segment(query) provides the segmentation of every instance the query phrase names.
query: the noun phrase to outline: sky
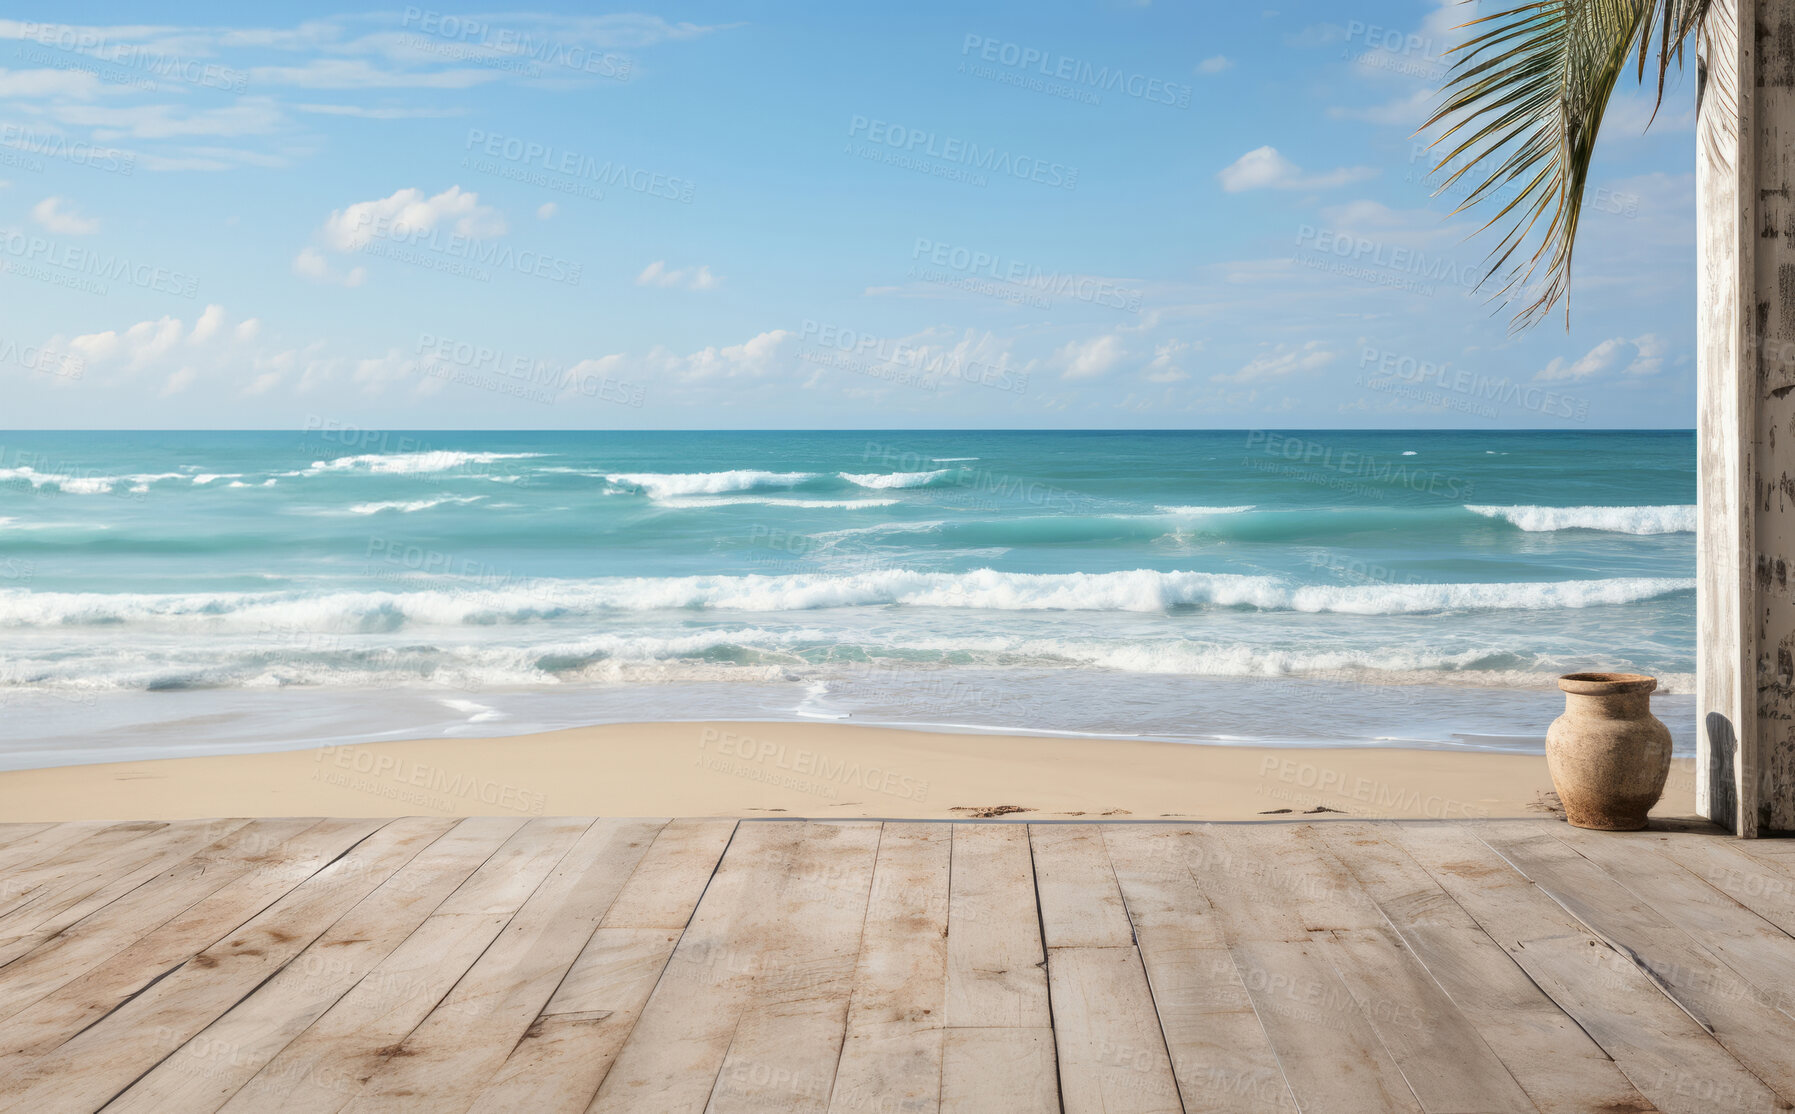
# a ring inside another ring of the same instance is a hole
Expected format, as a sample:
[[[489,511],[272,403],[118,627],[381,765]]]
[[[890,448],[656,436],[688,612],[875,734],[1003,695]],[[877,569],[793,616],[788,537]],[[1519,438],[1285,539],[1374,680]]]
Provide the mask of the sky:
[[[1422,126],[1472,5],[1404,1],[1259,5],[1081,0],[1051,3],[669,3],[599,14],[580,4],[481,13],[413,5],[354,12],[308,5],[39,3],[0,31],[0,428],[1689,428],[1694,415],[1693,74],[1673,84],[1651,128],[1652,96],[1625,82],[1605,121],[1573,273],[1571,312],[1514,336],[1508,309],[1475,288],[1494,238],[1439,185]]]

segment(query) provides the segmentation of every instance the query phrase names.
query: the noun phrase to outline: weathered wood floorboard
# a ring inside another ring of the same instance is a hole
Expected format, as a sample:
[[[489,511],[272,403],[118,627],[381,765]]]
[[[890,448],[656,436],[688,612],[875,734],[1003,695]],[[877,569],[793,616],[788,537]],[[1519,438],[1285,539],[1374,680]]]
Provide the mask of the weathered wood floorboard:
[[[0,825],[0,1112],[596,1111],[653,1114],[1025,1114],[1370,1111],[1636,1114],[1795,1110],[1795,857],[1784,846],[1741,844],[1685,824],[1641,833],[1592,833],[1549,822],[1163,824],[1159,825],[491,818]]]

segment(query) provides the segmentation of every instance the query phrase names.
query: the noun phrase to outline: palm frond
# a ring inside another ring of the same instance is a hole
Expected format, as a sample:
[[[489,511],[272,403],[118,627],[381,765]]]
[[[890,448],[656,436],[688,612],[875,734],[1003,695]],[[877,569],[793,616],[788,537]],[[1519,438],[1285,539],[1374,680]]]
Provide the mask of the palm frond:
[[[1435,171],[1457,166],[1439,187],[1444,192],[1469,172],[1473,183],[1455,212],[1498,202],[1498,195],[1513,190],[1482,228],[1505,226],[1479,286],[1496,280],[1495,301],[1529,298],[1513,320],[1516,330],[1531,327],[1564,300],[1568,324],[1571,263],[1595,144],[1609,99],[1636,52],[1640,81],[1656,37],[1660,101],[1672,53],[1680,60],[1685,39],[1702,24],[1712,0],[1532,0],[1466,23],[1474,34],[1458,48],[1442,104],[1424,128],[1446,125],[1432,146],[1446,149]]]

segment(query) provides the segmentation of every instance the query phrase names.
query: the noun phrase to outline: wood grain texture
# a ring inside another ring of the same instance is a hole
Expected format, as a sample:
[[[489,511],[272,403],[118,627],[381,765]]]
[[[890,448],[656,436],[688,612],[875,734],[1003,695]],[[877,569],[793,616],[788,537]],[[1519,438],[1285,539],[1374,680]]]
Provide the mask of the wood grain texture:
[[[1589,860],[1551,836],[1516,830],[1512,825],[1493,825],[1483,840],[1583,926],[1643,973],[1741,1063],[1785,1100],[1795,1099],[1795,1020],[1760,999],[1751,986],[1695,940]]]
[[[1595,1110],[1626,1114],[1654,1109],[1598,1046],[1407,852],[1385,838],[1389,824],[1328,824],[1315,827],[1313,834],[1355,878],[1377,904],[1389,923],[1517,1080],[1535,1106],[1545,1114],[1575,1114]]]
[[[1218,1114],[1249,1111],[1294,1112],[1295,1106],[1277,1060],[1227,948],[1225,936],[1208,901],[1186,863],[1185,830],[1156,826],[1109,826],[1104,837],[1129,913],[1185,1111]]]
[[[1398,825],[1400,843],[1529,977],[1611,1057],[1641,1093],[1666,1114],[1697,1114],[1721,1110],[1770,1111],[1790,1108],[1767,1084],[1738,1061],[1628,957],[1614,950],[1514,869],[1470,829],[1459,825]]]
[[[841,1052],[830,1094],[830,1114],[876,1109],[889,1114],[915,1114],[939,1110],[945,1006],[952,829],[942,824],[885,824],[879,847]]]
[[[50,1050],[10,1052],[0,1059],[0,1110],[93,1109],[108,1100],[283,967],[347,911],[454,824],[450,820],[415,818],[390,822],[234,932],[151,984],[99,1020]]]
[[[674,820],[661,830],[552,997],[471,1107],[476,1111],[583,1109],[597,1091],[645,1005],[704,892],[736,826],[734,821]]]
[[[0,862],[13,850],[14,913],[58,928],[0,966],[0,1110],[310,1112],[357,1110],[1035,1114],[1344,1111],[1666,1114],[1786,1111],[1795,1022],[1783,993],[1795,974],[1791,856],[1686,826],[1639,833],[1582,833],[1551,821],[1483,823],[1029,824],[416,818],[0,827]]]
[[[216,1110],[275,1056],[416,931],[425,918],[523,824],[518,819],[470,817],[419,853],[327,930],[277,974],[145,1074],[107,1107],[114,1114]]]

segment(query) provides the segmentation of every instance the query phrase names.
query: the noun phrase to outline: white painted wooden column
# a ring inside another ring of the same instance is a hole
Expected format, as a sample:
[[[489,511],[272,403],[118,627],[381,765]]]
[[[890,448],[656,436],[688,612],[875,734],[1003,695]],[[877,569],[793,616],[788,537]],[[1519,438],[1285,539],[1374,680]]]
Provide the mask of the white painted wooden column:
[[[1698,808],[1742,837],[1795,835],[1795,599],[1788,582],[1795,557],[1795,196],[1795,4],[1785,0],[1716,0],[1708,22],[1712,41],[1702,57],[1697,130],[1698,268],[1698,437],[1700,523],[1698,537]]]

